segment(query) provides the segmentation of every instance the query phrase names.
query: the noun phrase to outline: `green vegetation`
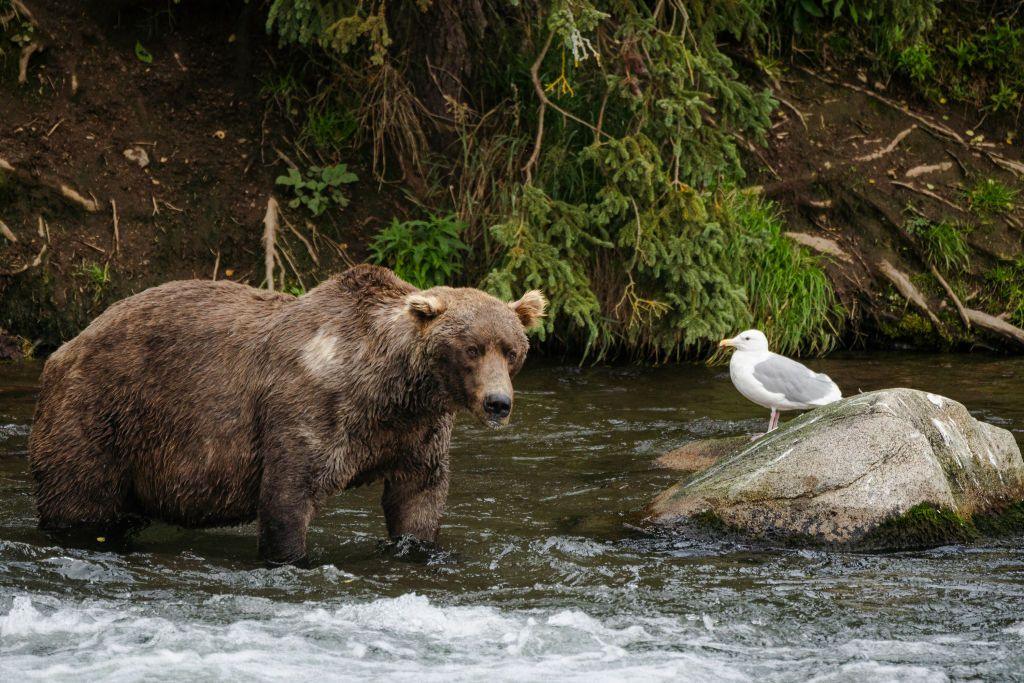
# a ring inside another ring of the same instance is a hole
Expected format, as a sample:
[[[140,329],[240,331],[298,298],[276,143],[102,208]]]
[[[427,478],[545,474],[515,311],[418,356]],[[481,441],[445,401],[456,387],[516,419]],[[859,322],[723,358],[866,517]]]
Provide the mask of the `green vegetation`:
[[[1020,327],[1024,327],[1024,257],[1010,264],[1001,264],[994,268],[985,275],[988,284],[987,305],[994,310],[1007,313],[1011,323]]]
[[[453,215],[441,217],[431,215],[427,220],[413,220],[400,222],[396,219],[373,238],[369,245],[371,261],[391,267],[398,275],[419,288],[427,288],[451,282],[461,270],[463,255],[470,250],[460,238],[466,226]]]
[[[304,206],[315,216],[319,216],[330,207],[343,208],[349,205],[349,200],[342,190],[342,186],[356,181],[358,176],[348,171],[346,164],[339,163],[335,165],[326,167],[311,166],[304,175],[294,168],[289,168],[288,174],[277,178],[276,184],[290,188],[295,196],[288,204],[293,208]]]
[[[1005,213],[1012,211],[1018,194],[1016,190],[993,178],[988,178],[977,182],[965,191],[965,197],[972,210],[983,216]]]
[[[948,220],[933,222],[921,217],[915,217],[904,223],[904,230],[920,244],[927,261],[944,271],[960,271],[965,270],[969,267],[970,253],[965,237],[968,227]]]

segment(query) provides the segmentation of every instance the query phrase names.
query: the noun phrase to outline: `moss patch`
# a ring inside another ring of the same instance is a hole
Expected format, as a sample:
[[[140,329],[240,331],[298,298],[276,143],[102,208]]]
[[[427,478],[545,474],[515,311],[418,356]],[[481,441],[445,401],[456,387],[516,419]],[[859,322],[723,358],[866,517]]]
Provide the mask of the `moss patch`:
[[[903,549],[926,548],[955,543],[965,543],[977,539],[981,534],[974,524],[953,511],[926,503],[921,503],[911,508],[904,513],[887,520],[865,535],[856,545],[860,547],[875,549]]]

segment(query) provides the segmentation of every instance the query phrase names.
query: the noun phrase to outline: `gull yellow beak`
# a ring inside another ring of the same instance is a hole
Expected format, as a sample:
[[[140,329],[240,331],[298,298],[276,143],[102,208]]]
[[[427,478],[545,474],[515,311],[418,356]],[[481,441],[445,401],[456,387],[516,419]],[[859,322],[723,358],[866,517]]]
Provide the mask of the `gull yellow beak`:
[[[731,347],[735,346],[732,339],[723,339],[718,344],[719,348]]]

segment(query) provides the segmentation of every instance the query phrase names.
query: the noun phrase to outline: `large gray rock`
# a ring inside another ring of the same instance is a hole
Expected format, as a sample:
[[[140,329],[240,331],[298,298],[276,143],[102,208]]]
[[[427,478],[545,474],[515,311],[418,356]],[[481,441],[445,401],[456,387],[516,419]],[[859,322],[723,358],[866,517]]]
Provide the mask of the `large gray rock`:
[[[865,539],[888,546],[928,546],[960,538],[955,532],[949,540],[916,517],[924,516],[953,532],[975,528],[970,520],[1004,512],[1024,499],[1024,462],[1014,438],[1008,431],[974,419],[963,405],[947,398],[910,389],[892,389],[857,395],[800,416],[774,432],[735,450],[706,470],[662,493],[648,509],[652,520],[668,523],[695,519],[711,520],[756,537],[785,537],[834,544],[854,544]],[[893,532],[894,542],[885,544],[883,532]],[[909,521],[905,529],[896,529],[903,521]]]

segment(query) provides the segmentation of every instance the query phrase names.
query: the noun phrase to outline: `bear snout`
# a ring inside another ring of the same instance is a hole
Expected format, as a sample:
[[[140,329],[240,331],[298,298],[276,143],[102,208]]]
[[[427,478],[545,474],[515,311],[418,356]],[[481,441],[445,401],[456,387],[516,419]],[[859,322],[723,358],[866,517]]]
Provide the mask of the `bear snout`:
[[[504,423],[510,414],[512,406],[512,398],[507,394],[503,392],[488,393],[484,398],[483,407],[484,411],[487,417],[489,422],[499,422]]]

